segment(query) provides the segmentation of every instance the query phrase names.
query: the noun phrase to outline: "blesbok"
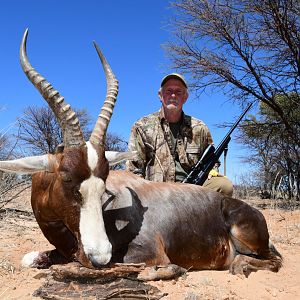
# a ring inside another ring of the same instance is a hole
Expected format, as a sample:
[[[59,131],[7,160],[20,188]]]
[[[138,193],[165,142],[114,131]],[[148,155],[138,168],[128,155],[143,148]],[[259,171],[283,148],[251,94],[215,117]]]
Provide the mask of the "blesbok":
[[[170,273],[175,265],[190,269],[229,269],[232,274],[240,273],[247,275],[252,271],[264,269],[276,272],[280,269],[282,262],[281,256],[270,242],[266,221],[261,213],[242,201],[224,196],[218,193],[199,186],[180,183],[161,183],[151,182],[125,171],[109,171],[109,161],[113,162],[119,159],[134,159],[135,153],[115,154],[105,153],[104,146],[106,133],[118,92],[118,83],[110,67],[96,44],[95,46],[105,71],[107,83],[107,95],[94,129],[88,142],[84,141],[78,120],[74,112],[60,95],[29,63],[26,52],[27,30],[21,43],[20,58],[22,67],[28,78],[40,92],[56,115],[63,132],[64,147],[59,153],[0,162],[0,169],[8,172],[33,173],[31,202],[34,214],[42,232],[55,249],[47,252],[33,252],[24,256],[23,263],[32,267],[47,267],[52,264],[76,261],[89,268],[97,268],[111,265],[116,262],[125,263],[144,263],[148,266],[172,266]],[[148,279],[160,279],[160,274],[154,272]]]

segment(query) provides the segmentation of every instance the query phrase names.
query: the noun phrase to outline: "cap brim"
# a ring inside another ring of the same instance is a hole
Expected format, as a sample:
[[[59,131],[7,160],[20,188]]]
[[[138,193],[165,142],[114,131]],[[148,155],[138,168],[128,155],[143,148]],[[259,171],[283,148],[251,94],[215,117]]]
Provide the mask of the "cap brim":
[[[170,79],[175,79],[179,80],[183,83],[186,88],[187,88],[187,84],[183,77],[181,75],[177,74],[176,74],[172,73],[174,74],[170,74],[164,77],[161,83],[161,87]]]

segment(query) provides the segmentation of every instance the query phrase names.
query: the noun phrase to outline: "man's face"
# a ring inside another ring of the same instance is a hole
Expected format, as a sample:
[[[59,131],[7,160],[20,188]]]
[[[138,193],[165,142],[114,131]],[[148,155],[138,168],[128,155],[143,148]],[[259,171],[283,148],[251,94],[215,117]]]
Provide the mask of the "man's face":
[[[186,101],[188,97],[188,93],[186,88],[183,83],[179,79],[171,78],[164,84],[159,93],[159,97],[161,101],[164,108],[165,109],[171,111],[181,111],[183,105]]]

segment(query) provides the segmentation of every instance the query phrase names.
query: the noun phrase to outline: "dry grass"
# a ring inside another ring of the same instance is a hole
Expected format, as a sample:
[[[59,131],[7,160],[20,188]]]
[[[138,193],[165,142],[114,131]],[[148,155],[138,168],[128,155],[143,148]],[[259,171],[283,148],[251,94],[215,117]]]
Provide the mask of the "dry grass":
[[[9,259],[4,257],[5,258],[0,258],[0,276],[1,276],[5,274],[9,274],[13,275],[14,273],[15,268],[11,262],[10,263]]]

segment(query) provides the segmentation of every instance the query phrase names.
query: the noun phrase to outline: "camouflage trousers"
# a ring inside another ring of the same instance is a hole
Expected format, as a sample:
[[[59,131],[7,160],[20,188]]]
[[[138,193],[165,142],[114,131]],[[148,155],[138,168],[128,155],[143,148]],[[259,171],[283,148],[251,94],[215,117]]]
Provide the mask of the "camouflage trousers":
[[[214,177],[210,177],[212,178],[206,180],[203,184],[203,187],[206,187],[221,193],[226,196],[231,197],[232,197],[233,191],[233,185],[231,181],[227,178],[225,177],[218,176]]]

